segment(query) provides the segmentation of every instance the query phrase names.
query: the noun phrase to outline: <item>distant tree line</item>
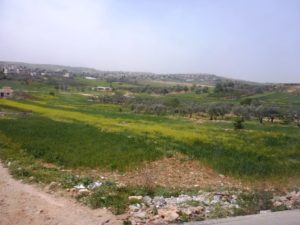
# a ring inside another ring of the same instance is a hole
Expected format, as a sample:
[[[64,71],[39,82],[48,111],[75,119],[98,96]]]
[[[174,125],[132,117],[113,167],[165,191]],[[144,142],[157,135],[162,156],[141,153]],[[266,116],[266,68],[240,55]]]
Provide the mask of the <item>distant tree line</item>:
[[[179,115],[191,117],[194,115],[207,115],[210,120],[224,119],[226,115],[242,118],[243,120],[256,119],[261,123],[268,122],[272,123],[277,119],[285,123],[291,123],[293,122],[300,126],[300,107],[284,107],[273,105],[267,105],[256,100],[243,99],[240,104],[226,103],[210,103],[202,104],[191,101],[180,101],[177,97],[165,99],[146,97],[126,97],[119,93],[113,95],[108,95],[97,97],[90,97],[94,100],[103,103],[118,104],[126,106],[132,111],[136,113],[143,113],[159,115]]]
[[[228,96],[234,96],[251,95],[263,93],[267,91],[271,91],[275,89],[275,86],[271,85],[254,84],[250,83],[241,82],[233,81],[226,81],[222,82],[217,82],[215,87],[214,92],[215,95]]]
[[[208,87],[204,86],[198,86],[194,85],[190,87],[188,86],[183,85],[169,86],[160,87],[148,85],[145,85],[145,86],[123,87],[118,87],[119,90],[124,90],[129,91],[133,93],[142,93],[153,94],[151,93],[157,94],[161,94],[165,95],[169,93],[173,93],[175,92],[179,93],[184,92],[193,92],[197,94],[206,93],[208,93]]]

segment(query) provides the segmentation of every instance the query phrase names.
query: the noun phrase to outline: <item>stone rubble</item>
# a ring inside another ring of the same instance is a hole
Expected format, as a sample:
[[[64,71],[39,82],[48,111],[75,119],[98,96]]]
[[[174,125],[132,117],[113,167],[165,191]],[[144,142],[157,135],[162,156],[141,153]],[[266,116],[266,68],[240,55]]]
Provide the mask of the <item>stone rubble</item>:
[[[300,208],[300,191],[292,191],[283,196],[275,196],[272,200],[273,206],[279,209],[293,209]]]
[[[141,203],[130,205],[129,209],[128,218],[133,225],[150,224],[168,224],[172,222],[183,222],[193,220],[203,220],[211,217],[215,210],[215,207],[220,207],[224,210],[228,211],[229,215],[233,214],[233,208],[239,208],[236,202],[237,196],[230,194],[226,192],[220,193],[201,192],[197,195],[192,196],[186,195],[181,195],[177,197],[173,197],[165,198],[161,196],[157,196],[153,198],[146,196],[143,197]],[[135,199],[136,196],[129,197]]]
[[[216,217],[216,213],[223,212],[225,216],[234,216],[234,210],[240,208],[237,200],[242,191],[238,191],[234,193],[230,193],[228,190],[223,192],[200,192],[196,195],[191,196],[187,195],[181,195],[177,197],[170,197],[166,198],[161,196],[157,196],[153,198],[146,196],[131,196],[128,198],[132,199],[141,200],[141,203],[134,204],[129,206],[128,218],[126,219],[130,220],[132,225],[141,225],[145,224],[154,225],[162,225],[171,223],[191,221],[199,221]],[[283,206],[287,209],[291,209],[300,208],[300,191],[295,191],[288,193],[284,196],[276,196],[272,198],[273,207]],[[271,212],[271,210],[260,211],[263,213]]]

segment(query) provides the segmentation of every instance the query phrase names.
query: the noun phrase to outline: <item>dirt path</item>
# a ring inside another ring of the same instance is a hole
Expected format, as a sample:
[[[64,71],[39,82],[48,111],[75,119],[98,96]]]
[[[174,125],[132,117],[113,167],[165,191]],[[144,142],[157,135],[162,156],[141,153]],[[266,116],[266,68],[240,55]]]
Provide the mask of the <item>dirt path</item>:
[[[0,162],[0,225],[99,225],[103,224],[108,225],[122,224],[111,213],[103,209],[92,210],[86,207],[81,205],[70,199],[52,195],[45,193],[37,187],[32,186],[13,179],[8,173],[8,171]]]

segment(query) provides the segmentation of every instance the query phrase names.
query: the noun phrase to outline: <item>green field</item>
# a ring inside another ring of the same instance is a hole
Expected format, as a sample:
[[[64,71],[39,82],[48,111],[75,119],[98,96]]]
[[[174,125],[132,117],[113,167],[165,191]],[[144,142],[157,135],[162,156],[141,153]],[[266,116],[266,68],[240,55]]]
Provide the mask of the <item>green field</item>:
[[[158,159],[170,153],[179,152],[186,154],[192,159],[200,160],[220,172],[225,174],[242,177],[275,177],[285,175],[292,176],[300,174],[300,129],[292,125],[270,124],[260,124],[255,121],[245,122],[246,129],[238,131],[234,130],[231,121],[218,121],[214,122],[207,120],[198,125],[184,118],[179,117],[136,114],[125,109],[120,111],[121,106],[94,103],[87,101],[87,97],[69,93],[62,93],[57,96],[42,97],[38,100],[25,100],[21,101],[7,100],[0,100],[0,106],[5,110],[10,109],[16,112],[25,111],[31,114],[6,117],[0,120],[0,133],[19,145],[28,154],[45,161],[72,168],[80,167],[125,170],[142,165],[144,161],[150,161]]]
[[[295,110],[300,104],[299,93],[283,91],[279,92],[273,90],[258,94],[228,97],[213,93],[214,89],[210,87],[208,93],[197,94],[191,90],[162,94],[130,92],[131,88],[147,87],[149,91],[159,88],[170,88],[174,84],[142,80],[135,82],[108,81],[104,79],[89,80],[77,75],[69,79],[58,77],[41,78],[31,81],[1,80],[0,86],[11,86],[17,92],[14,99],[0,99],[0,111],[4,111],[4,116],[0,117],[0,142],[3,146],[7,146],[7,142],[16,144],[18,150],[28,157],[52,163],[69,168],[97,168],[105,170],[115,170],[124,171],[143,166],[143,162],[156,160],[179,152],[193,160],[197,160],[213,168],[220,173],[238,177],[251,177],[262,178],[287,176],[285,177],[300,176],[300,130],[293,122],[287,122],[278,116],[278,121],[261,124],[253,116],[244,123],[245,129],[238,130],[234,129],[233,122],[235,116],[227,113],[223,120],[209,120],[209,116],[202,115],[199,122],[198,113],[186,115],[170,113],[166,113],[159,115],[155,113],[137,113],[130,109],[132,103],[117,104],[113,103],[101,103],[98,99],[104,96],[109,96],[129,94],[128,100],[137,104],[142,103],[147,106],[163,105],[167,107],[175,103],[182,108],[198,106],[207,107],[211,104],[227,104],[233,106],[239,106],[241,101],[250,98],[257,103],[269,106],[277,106],[284,110],[294,106]],[[96,92],[92,88],[99,85],[114,87],[114,92]],[[2,154],[4,158],[13,160],[13,155],[6,149]],[[59,90],[62,83],[67,85],[67,90]],[[188,117],[197,118],[193,120]]]

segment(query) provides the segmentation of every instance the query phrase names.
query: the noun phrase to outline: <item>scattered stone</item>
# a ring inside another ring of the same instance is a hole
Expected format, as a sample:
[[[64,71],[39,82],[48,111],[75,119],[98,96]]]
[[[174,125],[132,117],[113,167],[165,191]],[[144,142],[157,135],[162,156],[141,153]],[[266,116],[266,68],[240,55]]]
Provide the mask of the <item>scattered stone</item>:
[[[84,194],[85,192],[87,195],[90,191],[89,190],[85,188],[86,189],[79,189],[78,192],[80,194]]]
[[[59,183],[55,182],[51,182],[48,186],[48,190],[54,190],[58,188],[59,187]]]
[[[130,211],[134,212],[138,212],[140,209],[140,205],[138,204],[134,205],[130,205],[129,207]]]
[[[143,196],[129,196],[128,199],[131,200],[142,200],[143,198]]]
[[[142,200],[143,200],[143,202],[147,204],[149,207],[151,205],[152,201],[151,197],[147,196],[144,196]]]
[[[167,203],[164,197],[160,197],[156,196],[157,197],[154,197],[152,201],[157,208],[161,207],[167,204]]]
[[[162,218],[167,222],[171,222],[176,221],[176,220],[179,216],[179,214],[177,212],[177,208],[175,207],[169,207],[171,208],[166,208],[158,209],[158,215]]]
[[[134,215],[136,216],[134,217],[137,217],[141,219],[145,219],[147,216],[146,212],[142,211],[140,211]]]
[[[262,210],[258,213],[262,214],[266,214],[271,212],[271,210]]]
[[[300,208],[300,191],[293,191],[289,193],[288,193],[284,196],[277,196],[273,197],[272,201],[275,208],[281,207],[284,209],[295,209]]]

